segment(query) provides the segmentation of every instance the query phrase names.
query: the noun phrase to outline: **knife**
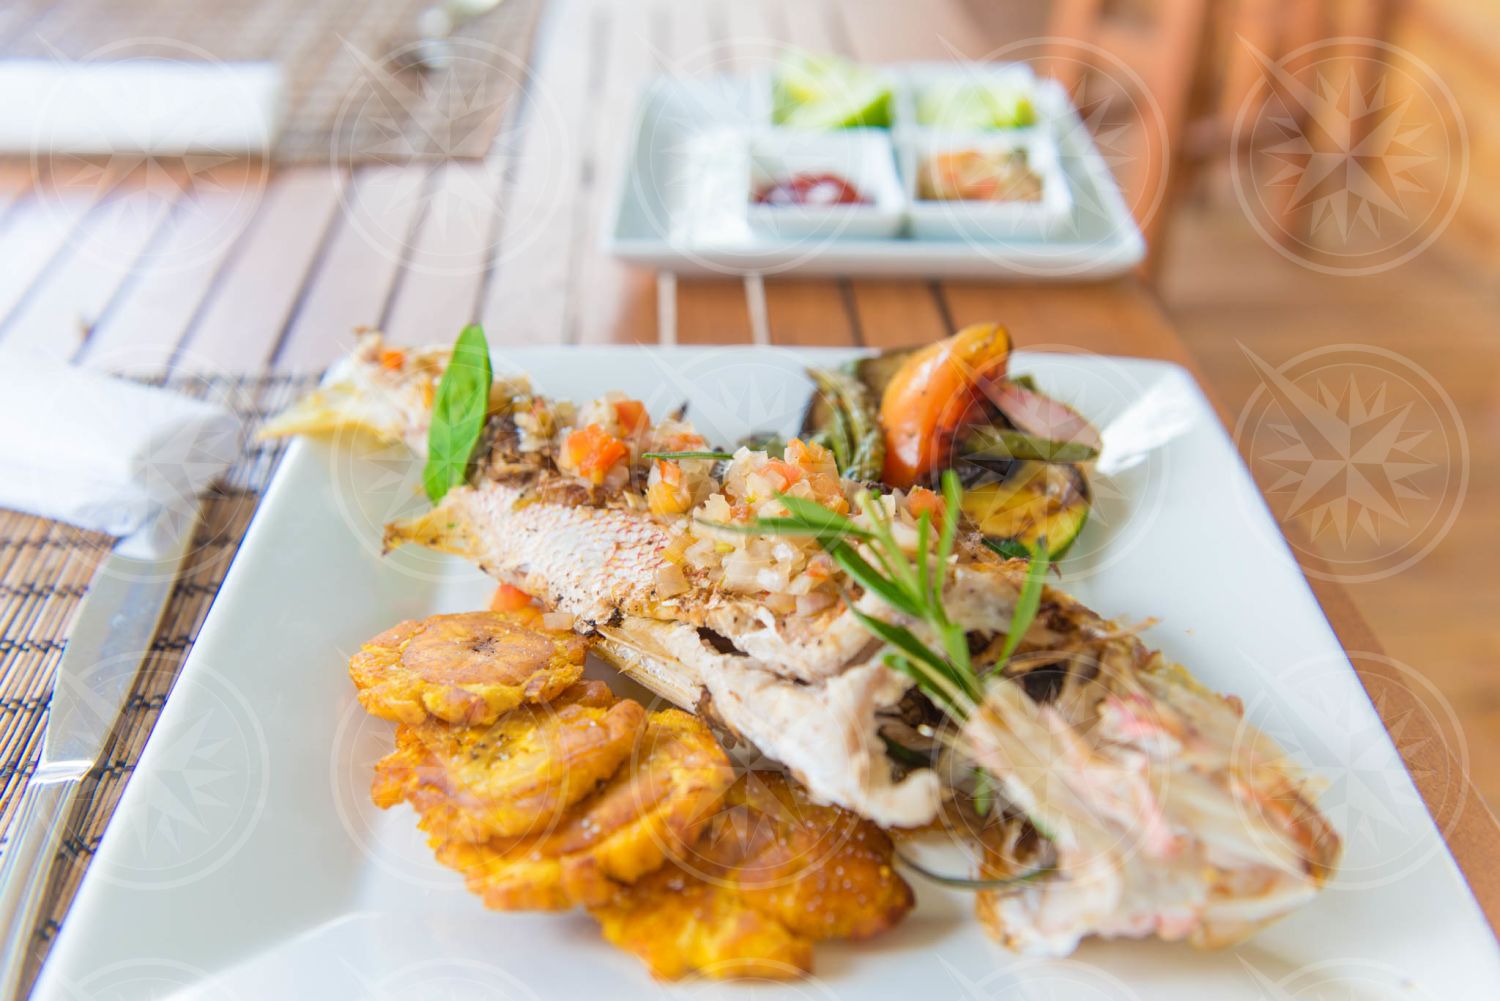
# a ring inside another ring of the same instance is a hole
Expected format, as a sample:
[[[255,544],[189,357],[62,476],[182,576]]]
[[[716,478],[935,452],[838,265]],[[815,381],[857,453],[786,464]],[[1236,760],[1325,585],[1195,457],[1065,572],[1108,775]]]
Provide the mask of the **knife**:
[[[0,953],[0,1000],[17,996],[48,879],[80,781],[94,767],[149,648],[197,526],[199,510],[195,505],[191,510],[163,511],[153,529],[159,543],[153,555],[132,555],[130,545],[119,543],[97,570],[78,612],[59,666],[38,766],[21,796],[0,861],[0,929],[5,938]]]

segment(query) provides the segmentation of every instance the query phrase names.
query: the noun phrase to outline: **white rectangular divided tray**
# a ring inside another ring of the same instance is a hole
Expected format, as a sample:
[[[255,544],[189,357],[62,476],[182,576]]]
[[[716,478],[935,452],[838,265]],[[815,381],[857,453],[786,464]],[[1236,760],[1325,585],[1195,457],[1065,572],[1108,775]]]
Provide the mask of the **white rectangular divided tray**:
[[[1103,279],[1126,272],[1144,258],[1144,239],[1103,159],[1064,89],[1053,80],[1033,79],[1023,67],[988,67],[981,71],[955,64],[911,64],[881,68],[895,90],[892,127],[816,132],[779,127],[771,122],[768,77],[657,78],[647,86],[638,108],[636,125],[603,241],[606,251],[626,260],[688,274],[852,274],[980,277],[1019,281]],[[916,124],[914,92],[936,77],[978,73],[1020,73],[1026,80],[1038,121],[1029,127],[980,131],[942,129]],[[919,198],[914,177],[921,162],[931,154],[960,149],[1022,149],[1044,184],[1040,203],[928,202]],[[871,204],[823,209],[785,208],[768,210],[752,205],[754,192],[772,178],[805,171],[843,176],[869,198]]]

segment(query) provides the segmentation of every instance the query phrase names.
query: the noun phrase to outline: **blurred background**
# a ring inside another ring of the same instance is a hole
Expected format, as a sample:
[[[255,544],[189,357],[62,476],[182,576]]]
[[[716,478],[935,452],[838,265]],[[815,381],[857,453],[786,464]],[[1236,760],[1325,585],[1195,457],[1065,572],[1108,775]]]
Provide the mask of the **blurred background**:
[[[1141,274],[1194,354],[1233,434],[1295,544],[1343,585],[1393,659],[1432,683],[1432,700],[1464,736],[1476,782],[1492,804],[1500,801],[1500,522],[1500,356],[1493,329],[1500,312],[1500,193],[1500,6],[1490,0],[1176,0],[899,3],[887,0],[742,3],[604,0],[259,0],[7,0],[0,24],[0,343],[24,343],[108,369],[149,373],[207,350],[265,338],[272,367],[316,370],[344,346],[331,332],[360,323],[455,328],[476,303],[516,331],[565,322],[571,340],[614,339],[636,316],[661,309],[654,283],[600,264],[593,243],[636,93],[610,85],[622,73],[743,71],[790,44],[875,62],[950,58],[1024,60],[1067,83],[1149,241]],[[561,228],[584,250],[564,261],[546,255],[497,284],[464,263],[541,247]],[[529,294],[563,287],[579,275],[623,293],[610,313]],[[501,189],[519,222],[502,226],[482,211]],[[582,143],[578,175],[557,176],[556,163]]]

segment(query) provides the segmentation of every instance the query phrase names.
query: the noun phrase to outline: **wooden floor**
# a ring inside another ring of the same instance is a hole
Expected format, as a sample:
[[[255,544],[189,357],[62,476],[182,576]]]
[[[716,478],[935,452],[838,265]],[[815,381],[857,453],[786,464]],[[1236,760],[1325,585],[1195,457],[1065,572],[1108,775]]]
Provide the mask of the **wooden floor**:
[[[1500,283],[1469,268],[1458,250],[1441,242],[1406,265],[1372,278],[1323,276],[1284,259],[1253,232],[1231,196],[1185,207],[1173,225],[1160,294],[1177,328],[1201,364],[1218,399],[1233,421],[1262,384],[1246,348],[1275,366],[1320,345],[1370,344],[1392,350],[1424,367],[1458,407],[1469,449],[1469,479],[1457,520],[1432,552],[1411,568],[1380,580],[1345,584],[1390,656],[1429,679],[1454,713],[1466,743],[1473,780],[1493,810],[1500,806],[1500,336]]]

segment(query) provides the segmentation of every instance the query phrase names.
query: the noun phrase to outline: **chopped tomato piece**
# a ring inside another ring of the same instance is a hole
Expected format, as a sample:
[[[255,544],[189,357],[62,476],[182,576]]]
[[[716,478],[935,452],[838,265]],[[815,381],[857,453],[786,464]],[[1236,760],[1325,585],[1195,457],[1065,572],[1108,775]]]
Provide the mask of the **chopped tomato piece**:
[[[883,393],[880,410],[880,424],[885,428],[886,454],[882,479],[889,485],[904,489],[933,476],[947,466],[952,440],[965,423],[982,414],[982,396],[985,386],[1004,379],[1010,350],[1008,333],[996,324],[975,324],[910,356],[895,373]]]
[[[787,444],[784,452],[786,460],[806,468],[812,468],[825,465],[832,461],[832,453],[825,447],[815,442],[806,442],[797,438],[793,438]]]
[[[564,443],[564,463],[578,475],[599,485],[613,466],[629,453],[625,444],[596,424],[591,424],[584,428],[570,432]]]
[[[946,511],[944,499],[932,490],[921,487],[914,487],[908,495],[906,500],[908,509],[914,517],[919,517],[924,513],[928,514],[932,523],[940,524]]]
[[[643,433],[649,425],[649,418],[644,404],[640,401],[631,399],[614,401],[613,406],[616,418],[626,436],[631,436]]]
[[[378,359],[380,365],[384,368],[390,370],[400,370],[404,365],[406,358],[406,352],[398,348],[385,348],[380,351]]]
[[[707,446],[706,440],[700,435],[689,433],[679,433],[666,436],[660,445],[662,451],[688,451],[705,450]]]
[[[647,500],[649,509],[656,514],[680,514],[685,512],[690,505],[691,497],[683,487],[684,479],[681,467],[675,462],[664,460],[656,460],[647,490]]]
[[[532,609],[537,607],[534,598],[522,590],[507,583],[502,583],[495,592],[490,603],[490,610],[498,612],[514,612]]]
[[[674,461],[658,459],[656,463],[656,469],[661,480],[674,487],[680,486],[683,481],[683,473],[680,465]]]
[[[778,459],[769,459],[765,465],[763,471],[778,477],[782,480],[781,490],[786,490],[806,476],[805,472],[800,466]]]

